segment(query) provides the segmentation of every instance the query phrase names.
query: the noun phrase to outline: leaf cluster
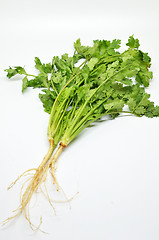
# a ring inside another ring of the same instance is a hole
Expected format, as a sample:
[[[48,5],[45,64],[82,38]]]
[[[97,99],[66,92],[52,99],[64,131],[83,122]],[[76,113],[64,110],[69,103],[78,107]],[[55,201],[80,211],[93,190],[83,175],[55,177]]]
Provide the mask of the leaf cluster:
[[[39,58],[35,57],[35,68],[39,71],[36,76],[26,73],[25,69],[21,66],[6,69],[8,79],[19,74],[23,75],[22,85],[22,92],[29,87],[35,88],[39,88],[43,91],[38,95],[43,104],[45,111],[50,114],[48,130],[48,139],[56,139],[57,142],[61,141],[65,145],[69,144],[81,131],[95,121],[106,115],[115,118],[121,113],[130,113],[138,116],[155,117],[159,117],[159,107],[154,105],[150,99],[150,95],[145,92],[153,76],[152,72],[149,69],[151,65],[151,59],[147,53],[142,52],[139,48],[139,40],[134,38],[134,36],[130,36],[126,44],[127,48],[124,52],[119,52],[121,40],[115,39],[113,41],[101,40],[95,40],[92,46],[82,46],[79,38],[74,44],[74,53],[72,57],[65,53],[60,57],[54,56],[51,63],[42,64]],[[83,61],[81,65],[77,67],[79,61]],[[125,111],[126,106],[128,110]]]

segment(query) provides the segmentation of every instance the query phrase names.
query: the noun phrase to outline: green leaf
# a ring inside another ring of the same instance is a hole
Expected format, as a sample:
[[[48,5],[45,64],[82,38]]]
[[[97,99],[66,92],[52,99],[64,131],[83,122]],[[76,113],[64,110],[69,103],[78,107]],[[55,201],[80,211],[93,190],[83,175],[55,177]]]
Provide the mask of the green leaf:
[[[79,54],[84,58],[90,58],[94,56],[95,56],[95,54],[97,50],[97,46],[95,43],[93,47],[87,46],[82,46],[81,43],[80,39],[77,39],[75,43],[74,42],[74,47],[78,54]]]
[[[131,86],[132,84],[132,80],[128,78],[123,78],[120,82],[126,85]]]
[[[159,117],[159,106],[157,106],[153,108],[152,112],[154,117]]]
[[[133,35],[129,37],[128,42],[129,43],[125,44],[131,48],[138,49],[140,45],[139,42],[139,40],[134,38],[134,36]]]
[[[143,53],[143,61],[147,63],[148,63],[152,60],[151,59],[148,55],[148,53]]]
[[[46,75],[47,73],[51,73],[52,69],[52,64],[50,63],[42,64],[40,59],[37,57],[35,57],[35,68],[37,69],[42,73]]]
[[[44,87],[49,88],[50,86],[48,82],[48,79],[46,75],[41,74],[40,73],[37,77],[39,81],[41,81],[43,83]]]
[[[85,101],[86,97],[88,94],[90,90],[90,86],[87,84],[84,85],[78,88],[76,92],[77,92],[77,96],[79,103],[82,99],[82,101]]]
[[[45,89],[46,90],[41,90],[45,93],[43,94],[40,93],[39,96],[40,99],[43,104],[43,105],[45,112],[49,113],[50,115],[52,107],[56,97],[55,93]]]
[[[17,67],[14,67],[18,74],[26,74],[26,72],[24,68],[20,66],[15,66]]]
[[[59,101],[62,102],[66,100],[67,99],[72,97],[74,93],[74,86],[70,86],[72,87],[66,87],[62,92],[59,98]]]
[[[150,102],[149,100],[148,108],[147,106],[145,113],[145,116],[150,118],[155,117],[159,117],[159,106],[154,106],[154,102]]]
[[[35,57],[35,68],[39,70],[39,71],[43,73],[44,71],[44,69],[40,59],[37,57]]]
[[[3,70],[7,72],[7,77],[10,78],[16,75],[17,73],[18,72],[14,69],[10,67],[11,68],[7,69]]]
[[[111,42],[113,43],[110,43],[109,48],[118,49],[120,48],[121,40],[117,39],[115,39]]]
[[[26,76],[22,79],[22,92],[24,92],[24,91],[28,86],[28,80]]]
[[[28,81],[28,87],[39,88],[44,88],[45,87],[43,82],[41,78],[41,77],[38,76],[33,79]]]
[[[108,48],[107,52],[109,56],[110,55],[114,55],[115,54],[115,50],[112,48]]]
[[[143,106],[139,106],[139,107],[135,109],[135,113],[139,115],[143,115],[145,112],[145,108]]]
[[[136,76],[136,80],[139,84],[143,84],[145,86],[143,87],[148,87],[149,85],[149,80],[152,79],[153,75],[151,71],[148,71],[147,69],[144,69],[140,70]]]
[[[91,58],[89,62],[88,61],[87,65],[91,71],[92,70],[93,70],[94,67],[98,61],[98,59],[96,58]]]
[[[105,107],[106,112],[110,112],[111,111],[112,112],[121,111],[125,103],[124,102],[122,99],[117,98],[113,100],[108,100],[107,103],[104,104],[104,109]]]
[[[88,66],[89,65],[86,65],[82,68],[81,73],[82,77],[84,78],[85,82],[85,84],[87,80],[90,72],[90,70]]]
[[[7,77],[10,78],[16,75],[16,74],[20,74],[20,75],[22,74],[26,74],[26,72],[24,68],[19,66],[12,68],[11,67],[8,69],[3,70],[7,72]]]
[[[130,111],[133,111],[136,106],[136,101],[132,98],[130,97],[127,103],[128,107],[129,107]]]
[[[144,94],[139,104],[140,106],[144,106],[147,107],[148,106],[150,102],[149,97],[150,99],[150,94],[144,93]]]
[[[46,65],[45,63],[45,73],[51,73],[52,69],[52,64],[51,63],[47,63]]]

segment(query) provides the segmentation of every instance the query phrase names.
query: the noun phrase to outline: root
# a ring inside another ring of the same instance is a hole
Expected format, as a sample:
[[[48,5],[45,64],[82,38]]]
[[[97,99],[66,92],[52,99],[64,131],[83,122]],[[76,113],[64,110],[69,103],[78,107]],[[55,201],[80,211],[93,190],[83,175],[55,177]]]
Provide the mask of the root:
[[[55,165],[57,162],[59,156],[63,150],[65,146],[61,145],[59,147],[52,158],[49,160],[50,164],[49,165],[51,174],[53,178],[53,180],[57,187],[57,191],[59,191],[59,185],[56,179],[55,172],[56,168]]]
[[[11,183],[7,189],[10,190],[17,182],[20,178],[26,176],[30,174],[29,172],[32,171],[36,171],[36,169],[34,168],[32,169],[30,169],[22,173],[16,180]]]
[[[26,171],[22,174],[13,182],[11,184],[8,188],[9,189],[14,186],[19,179],[24,176],[33,175],[27,179],[24,183],[21,188],[20,195],[20,203],[19,207],[15,210],[13,211],[15,214],[4,221],[3,220],[3,225],[7,224],[10,221],[22,213],[23,213],[25,218],[28,222],[30,226],[33,231],[39,230],[44,233],[46,233],[40,229],[42,222],[42,217],[40,218],[40,222],[38,226],[35,225],[31,222],[30,217],[29,207],[30,201],[33,195],[38,189],[40,187],[41,190],[45,196],[48,200],[56,216],[56,214],[55,209],[52,203],[54,202],[59,203],[65,202],[70,204],[70,201],[74,198],[76,194],[72,197],[73,198],[68,199],[62,188],[59,185],[56,179],[55,174],[55,170],[56,170],[55,166],[57,162],[59,156],[63,150],[65,146],[64,146],[60,144],[60,145],[55,153],[51,159],[51,157],[54,147],[54,142],[55,141],[51,140],[49,150],[42,162],[37,169],[30,169]],[[46,187],[45,183],[47,176],[49,168],[54,181],[57,187],[57,192],[60,188],[61,189],[66,199],[65,201],[61,201],[51,200]],[[44,183],[45,191],[42,190],[41,185],[43,183]],[[23,190],[26,185],[27,183],[28,185],[23,192]],[[35,174],[31,173],[31,171],[35,171]]]
[[[47,172],[49,168],[49,160],[51,157],[53,151],[54,141],[52,140],[50,140],[50,145],[48,153],[47,153],[42,162],[36,170],[35,174],[30,178],[27,180],[26,180],[21,189],[20,198],[20,206],[13,212],[17,212],[14,216],[7,218],[4,222],[3,220],[3,225],[4,225],[22,213],[24,213],[24,215],[26,219],[29,223],[31,228],[34,230],[40,230],[40,226],[42,222],[42,218],[40,218],[40,222],[39,226],[35,226],[30,220],[30,215],[28,210],[27,212],[27,207],[29,207],[28,205],[33,195],[36,191],[40,185],[45,179],[46,181]],[[26,171],[17,178],[9,187],[9,189],[23,176],[32,170],[27,170],[29,171]],[[28,181],[30,181],[28,186],[23,194],[22,193],[24,186]]]
[[[60,145],[56,152],[52,158],[50,158],[53,150],[53,143],[51,147],[51,149],[46,156],[43,161],[40,165],[36,170],[36,172],[30,182],[28,186],[23,194],[21,198],[21,209],[20,207],[21,212],[23,212],[26,219],[29,222],[30,226],[36,230],[38,230],[39,229],[41,224],[37,227],[31,223],[29,215],[26,210],[27,206],[31,199],[34,192],[36,192],[36,191],[41,184],[46,181],[46,179],[49,167],[51,162],[55,163],[58,158],[64,147]],[[52,204],[49,196],[47,190],[46,191],[47,199],[48,199],[50,204],[55,212],[55,210]],[[60,185],[57,185],[57,189],[58,187]],[[55,179],[56,181],[56,178]],[[57,181],[56,182],[57,184]]]
[[[56,179],[55,173],[55,169],[54,166],[51,166],[50,172],[53,178],[53,184],[56,184],[57,188],[57,190],[58,192],[60,187]]]
[[[47,233],[46,232],[40,229],[40,228],[42,224],[42,217],[40,217],[40,221],[38,226],[34,225],[30,220],[30,214],[29,207],[30,201],[27,206],[27,209],[26,208],[25,210],[25,214],[29,223],[32,230],[35,231],[39,230],[40,231],[43,233]],[[26,211],[26,209],[27,210],[27,214]]]
[[[53,210],[55,215],[56,215],[56,212],[54,206],[53,206],[49,195],[46,187],[46,184],[44,183],[45,190],[46,192],[46,196]],[[45,194],[44,191],[43,193]]]
[[[80,193],[78,192],[76,193],[70,198],[67,197],[64,191],[60,186],[60,188],[62,191],[66,200],[57,200],[51,199],[48,193],[47,188],[45,183],[44,182],[45,193],[41,186],[40,187],[41,191],[45,197],[46,197],[50,204],[56,216],[56,212],[54,206],[53,207],[52,203],[68,203],[69,205],[70,210],[71,208],[70,202],[76,197],[74,196],[76,196]]]

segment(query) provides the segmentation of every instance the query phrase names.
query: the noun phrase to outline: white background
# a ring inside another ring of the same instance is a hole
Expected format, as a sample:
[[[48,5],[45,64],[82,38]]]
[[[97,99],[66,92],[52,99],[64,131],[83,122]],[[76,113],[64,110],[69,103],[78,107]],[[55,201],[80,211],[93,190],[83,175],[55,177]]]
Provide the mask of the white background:
[[[48,149],[47,134],[48,115],[44,111],[41,103],[38,98],[38,91],[29,89],[22,96],[21,89],[21,78],[14,78],[14,80],[8,80],[3,70],[9,66],[24,65],[28,71],[34,72],[34,57],[39,56],[43,62],[50,62],[54,55],[60,55],[66,52],[73,54],[73,42],[80,37],[83,44],[91,44],[93,39],[103,39],[112,40],[117,37],[122,40],[124,50],[128,37],[133,34],[140,39],[141,49],[149,54],[152,59],[152,70],[155,75],[148,91],[151,95],[152,100],[159,105],[159,0],[136,0],[132,1],[128,0],[69,1],[33,0],[24,1],[12,0],[0,0],[0,101],[1,106],[0,127],[0,222],[11,215],[11,211],[17,207],[19,202],[19,192],[23,179],[11,190],[7,191],[8,185],[19,175],[27,169],[37,167]],[[56,217],[46,199],[42,198],[40,192],[36,197],[30,211],[34,222],[38,225],[39,217],[43,217],[42,229],[49,233],[33,232],[22,215],[4,228],[0,229],[0,240],[21,239],[26,240],[30,239],[79,240],[159,240],[159,125],[159,119],[136,118],[128,116],[109,121],[100,123],[96,127],[88,129],[83,133],[64,151],[60,158],[57,173],[57,178],[68,198],[79,192],[77,196],[71,201],[71,210],[67,203],[59,204],[54,204],[56,211]],[[62,192],[58,194],[50,184],[49,189],[54,199],[64,199]],[[43,207],[38,207],[41,202]]]

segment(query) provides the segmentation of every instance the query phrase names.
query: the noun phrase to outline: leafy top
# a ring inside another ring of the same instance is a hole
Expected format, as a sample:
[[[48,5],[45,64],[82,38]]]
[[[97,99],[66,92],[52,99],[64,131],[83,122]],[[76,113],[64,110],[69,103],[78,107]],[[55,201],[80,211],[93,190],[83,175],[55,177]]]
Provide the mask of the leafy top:
[[[68,56],[68,54],[64,54],[60,57],[53,57],[52,62],[44,64],[39,58],[35,57],[35,67],[39,72],[36,76],[26,73],[25,69],[21,66],[6,69],[8,79],[18,74],[23,75],[22,86],[22,91],[29,87],[38,88],[42,89],[42,93],[39,94],[40,100],[42,101],[45,111],[50,114],[50,118],[48,132],[48,137],[54,137],[58,135],[57,139],[63,136],[62,140],[66,145],[86,127],[96,120],[100,118],[104,115],[108,115],[114,118],[124,111],[124,107],[127,106],[128,112],[137,116],[155,117],[159,117],[159,107],[154,105],[150,99],[150,95],[146,93],[146,87],[148,87],[153,75],[149,69],[151,65],[151,58],[145,53],[139,50],[140,45],[139,40],[130,35],[127,45],[128,49],[121,53],[117,51],[119,50],[121,41],[115,38],[113,41],[101,40],[97,40],[93,41],[93,46],[83,46],[79,38],[74,44],[75,50],[73,56]],[[78,68],[76,65],[81,58],[83,62]]]

